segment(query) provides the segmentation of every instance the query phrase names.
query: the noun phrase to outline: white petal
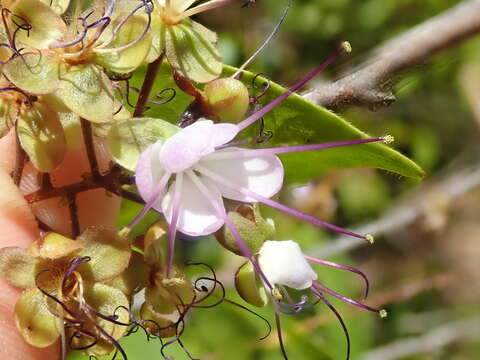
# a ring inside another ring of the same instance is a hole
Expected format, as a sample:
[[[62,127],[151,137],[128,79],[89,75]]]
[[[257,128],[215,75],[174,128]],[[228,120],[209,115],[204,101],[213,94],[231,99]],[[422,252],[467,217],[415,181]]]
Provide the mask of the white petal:
[[[161,179],[165,173],[160,165],[159,154],[162,147],[162,141],[158,141],[147,148],[141,155],[137,163],[135,174],[135,182],[141,197],[146,202],[148,202],[154,194],[160,183]],[[153,206],[157,211],[161,211],[160,201],[156,201],[158,202]]]
[[[282,187],[284,176],[284,171],[283,166],[279,158],[275,155],[266,155],[257,157],[211,160],[207,157],[201,161],[201,165],[221,176],[226,178],[231,182],[237,185],[245,188],[261,196],[269,198],[276,194]],[[230,199],[247,202],[256,202],[256,200],[226,186],[217,183],[217,186],[223,196]],[[217,151],[216,154],[224,151],[228,152],[245,150],[239,148],[229,147],[229,148]]]
[[[224,223],[223,219],[219,216],[209,200],[204,196],[188,176],[184,176],[181,191],[181,201],[178,224],[177,230],[187,235],[198,236],[208,235],[212,234],[220,228]],[[162,201],[162,209],[169,224],[172,217],[172,204],[174,184],[173,183]],[[213,198],[223,206],[223,201],[220,193],[215,186],[207,179],[198,177],[207,188]]]
[[[313,270],[305,258],[299,246],[296,242],[290,240],[288,241],[266,241],[260,250],[258,259],[259,265],[268,280],[273,284],[280,285],[284,285],[294,289],[300,290],[308,288],[312,286],[312,281],[317,280],[317,275]]]

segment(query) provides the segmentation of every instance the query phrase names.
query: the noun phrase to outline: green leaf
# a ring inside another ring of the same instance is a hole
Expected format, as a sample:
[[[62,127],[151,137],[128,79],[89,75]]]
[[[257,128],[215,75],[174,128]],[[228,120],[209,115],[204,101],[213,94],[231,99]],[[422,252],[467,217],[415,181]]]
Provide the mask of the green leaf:
[[[119,275],[126,269],[129,263],[131,254],[130,243],[125,239],[118,236],[118,233],[113,230],[101,227],[89,227],[78,237],[77,241],[84,249],[79,253],[78,257],[91,257],[89,261],[80,265],[78,269],[85,279],[94,282],[100,282],[110,280]]]
[[[28,53],[16,57],[6,63],[3,67],[3,73],[9,80],[19,88],[30,93],[38,95],[51,93],[58,88],[60,81],[60,60],[55,52],[47,51]]]
[[[8,98],[0,98],[0,139],[8,133],[10,128],[14,125],[17,117],[18,107],[16,103],[12,101]]]
[[[165,45],[165,54],[171,66],[181,73],[186,77],[198,83],[206,83],[215,79],[222,73],[222,64],[221,57],[213,44],[216,40],[216,34],[199,24],[189,19],[185,19],[179,24],[161,27],[161,40]]]
[[[179,128],[161,119],[147,118],[133,118],[116,123],[112,127],[107,138],[107,144],[111,154],[115,161],[127,169],[134,171],[140,154],[150,145],[159,140],[163,140],[171,136],[177,132]]]
[[[28,155],[35,168],[42,172],[50,172],[60,165],[63,160],[66,148],[66,141],[61,123],[57,113],[40,103],[34,103],[32,107],[24,109],[17,121],[17,133],[22,147]]]
[[[0,249],[0,276],[10,284],[16,287],[25,289],[35,286],[35,278],[38,272],[38,261],[32,257],[26,254],[24,249],[17,247],[7,247]]]
[[[43,294],[36,288],[23,292],[15,306],[15,318],[17,326],[25,340],[33,346],[41,348],[46,347],[54,343],[59,336],[58,324],[59,320],[49,310]]]
[[[99,67],[91,65],[82,65],[72,66],[62,72],[59,87],[56,93],[68,108],[80,116],[94,123],[103,123],[111,121],[114,113],[114,99],[113,90],[110,81]]]
[[[9,25],[10,29],[16,29],[15,20],[18,24],[18,20],[23,18],[32,28],[28,31],[18,31],[16,38],[19,44],[24,44],[37,49],[48,49],[49,45],[60,42],[67,32],[67,27],[63,20],[46,4],[39,0],[16,0],[10,8],[11,13],[17,15],[17,17],[10,17],[10,21]]]
[[[94,49],[95,57],[95,61],[102,66],[111,71],[121,73],[128,73],[134,70],[143,62],[150,50],[151,40],[151,36],[148,32],[137,42],[133,45],[123,50],[117,51],[112,51],[112,49],[120,48],[136,41],[139,36],[141,36],[148,24],[147,19],[142,16],[136,15],[129,18],[119,30],[107,47]],[[110,41],[113,29],[115,29],[122,19],[119,19],[106,28],[112,30],[104,33],[100,39],[100,43],[103,41]]]
[[[280,155],[285,168],[285,184],[304,183],[316,178],[332,170],[359,167],[378,168],[407,177],[418,179],[422,178],[424,174],[423,170],[411,160],[395,150],[383,144],[376,143],[354,146],[324,150]],[[357,139],[367,137],[365,133],[355,127],[339,116],[319,106],[312,104],[296,94],[292,94],[280,105],[264,117],[265,121],[265,130],[273,131],[273,138],[261,146],[270,147],[287,145],[306,144]],[[149,116],[158,116],[165,120],[177,123],[182,113],[194,98],[178,90],[175,99],[168,104],[152,108],[149,112]],[[167,68],[164,64],[155,83],[154,92],[169,87],[177,88],[173,83]],[[261,104],[266,104],[285,91],[283,87],[272,82],[267,95],[260,100]],[[244,136],[250,135],[252,139],[259,132],[260,123],[251,126],[251,130],[245,130]],[[246,85],[250,85],[255,74],[245,71],[241,79]],[[225,66],[223,76],[229,76],[237,70],[233,67]],[[135,76],[132,84],[141,85],[141,71],[139,77]],[[260,85],[266,80],[259,76],[255,82]],[[372,134],[376,136],[385,134]]]

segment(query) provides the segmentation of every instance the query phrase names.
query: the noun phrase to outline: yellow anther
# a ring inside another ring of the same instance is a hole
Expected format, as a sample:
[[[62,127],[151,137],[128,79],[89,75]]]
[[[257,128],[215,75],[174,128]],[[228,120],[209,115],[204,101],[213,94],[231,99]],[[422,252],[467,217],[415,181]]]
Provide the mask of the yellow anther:
[[[384,319],[388,317],[388,313],[387,310],[383,309],[379,311],[379,314],[382,319]]]
[[[383,143],[385,144],[389,144],[393,143],[395,139],[394,138],[392,135],[387,135],[383,137]]]
[[[375,239],[373,235],[369,234],[367,234],[366,236],[365,234],[365,239],[369,244],[373,245],[375,243]]]
[[[348,54],[352,52],[352,47],[350,43],[351,42],[345,41],[343,43],[342,41],[341,47],[344,52]]]
[[[118,234],[120,238],[127,238],[129,235],[131,231],[131,228],[127,227],[125,227],[119,231]]]

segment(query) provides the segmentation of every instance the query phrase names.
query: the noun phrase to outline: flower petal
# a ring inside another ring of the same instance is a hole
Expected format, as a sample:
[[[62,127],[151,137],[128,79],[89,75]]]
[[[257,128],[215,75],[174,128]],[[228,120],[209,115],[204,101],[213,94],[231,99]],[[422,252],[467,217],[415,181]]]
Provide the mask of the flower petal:
[[[175,173],[186,170],[191,167],[203,157],[215,151],[216,147],[224,144],[232,140],[238,132],[236,125],[230,124],[215,124],[210,120],[202,119],[189,126],[188,126],[169,138],[165,143],[160,152],[160,162],[165,171]]]
[[[283,285],[299,290],[305,289],[312,286],[312,281],[317,279],[317,275],[313,270],[305,258],[298,244],[293,241],[290,240],[286,241],[266,241],[260,251],[258,261],[261,269],[266,277],[272,284]]]
[[[200,164],[210,170],[236,184],[260,195],[269,198],[276,194],[282,187],[284,176],[284,171],[283,166],[279,158],[274,155],[265,155],[257,157],[226,159],[222,159],[216,160],[205,157]],[[253,198],[246,196],[235,190],[220,184],[215,184],[224,197],[238,201],[251,202],[256,202]],[[215,153],[238,151],[242,151],[243,149],[232,147],[218,151]]]
[[[194,236],[210,235],[216,231],[223,225],[224,221],[217,213],[209,200],[205,197],[202,194],[189,177],[185,176],[182,183],[180,212],[177,228],[182,233]],[[162,209],[169,224],[172,217],[172,203],[174,186],[172,185],[162,201]],[[224,206],[220,193],[214,184],[206,178],[200,178],[203,183],[208,189],[212,197]]]
[[[165,173],[162,169],[158,155],[163,144],[164,143],[160,140],[150,146],[141,154],[137,164],[135,174],[135,179],[136,185],[141,196],[147,203],[155,193],[155,191],[159,184],[162,177]],[[161,203],[160,200],[152,206],[155,210],[161,211]]]

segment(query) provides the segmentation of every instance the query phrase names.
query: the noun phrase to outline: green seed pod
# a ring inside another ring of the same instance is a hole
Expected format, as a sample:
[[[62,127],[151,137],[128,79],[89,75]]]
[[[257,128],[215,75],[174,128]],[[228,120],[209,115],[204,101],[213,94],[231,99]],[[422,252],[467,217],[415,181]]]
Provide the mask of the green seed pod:
[[[248,108],[249,104],[249,94],[245,85],[238,80],[231,78],[222,78],[213,81],[207,84],[204,89],[206,97],[213,112],[223,122],[237,123],[243,119]]]
[[[258,205],[248,205],[244,204],[239,206],[232,212],[228,214],[234,223],[240,234],[253,253],[257,253],[265,241],[273,238],[275,230],[273,225],[262,217],[260,210]],[[237,242],[231,232],[227,227],[222,227],[215,235],[216,238],[222,246],[236,254],[242,256],[244,255],[241,250]]]
[[[142,325],[148,330],[150,334],[164,338],[172,337],[176,335],[177,330],[175,324],[178,320],[180,316],[177,311],[167,315],[158,313],[154,310],[153,306],[145,302],[141,307],[140,312],[140,316],[142,320],[146,320]]]
[[[258,307],[262,307],[266,306],[268,302],[268,298],[267,293],[265,289],[257,275],[253,266],[250,262],[246,262],[238,269],[235,275],[235,286],[239,295],[248,303],[254,306]]]
[[[168,279],[162,279],[158,278],[155,280],[155,284],[147,288],[145,292],[145,301],[152,306],[153,310],[161,314],[172,314],[178,307],[182,307],[186,304],[190,304],[194,300],[195,292],[193,286],[190,282],[183,278],[179,277],[173,277]]]

